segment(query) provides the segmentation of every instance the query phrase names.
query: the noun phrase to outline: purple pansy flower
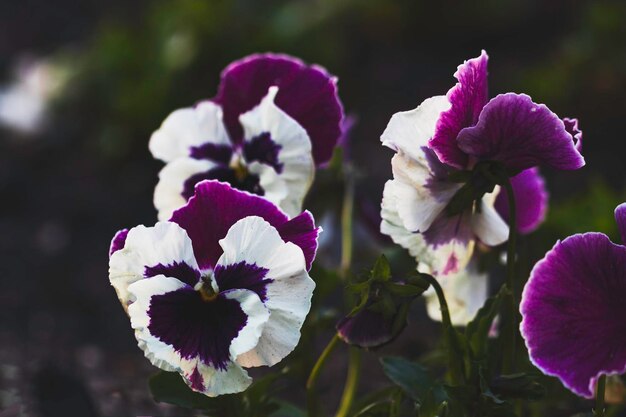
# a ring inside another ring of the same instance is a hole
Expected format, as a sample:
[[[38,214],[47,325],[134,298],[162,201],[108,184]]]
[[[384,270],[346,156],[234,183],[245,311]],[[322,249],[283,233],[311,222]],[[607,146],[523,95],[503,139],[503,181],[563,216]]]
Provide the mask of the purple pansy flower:
[[[195,195],[166,222],[159,222],[153,227],[138,226],[118,233],[112,241],[109,273],[110,281],[129,316],[140,347],[153,365],[165,370],[179,372],[193,390],[212,396],[242,391],[252,382],[244,368],[276,364],[294,349],[300,339],[300,329],[310,308],[312,292],[315,286],[307,272],[315,255],[318,232],[310,212],[305,212],[289,221],[287,215],[267,200],[215,181],[204,181],[195,186]]]
[[[393,180],[387,182],[383,193],[381,231],[410,252],[430,274],[441,276],[457,273],[467,265],[477,240],[488,246],[498,245],[507,240],[508,227],[504,220],[508,218],[506,196],[481,170],[496,167],[510,176],[515,195],[521,196],[516,201],[518,215],[517,228],[524,233],[534,230],[543,219],[547,206],[547,193],[535,165],[546,164],[563,169],[577,169],[585,163],[579,151],[581,135],[575,119],[560,119],[544,106],[533,103],[528,96],[510,93],[488,100],[487,81],[487,54],[483,51],[480,57],[464,62],[455,73],[458,83],[444,96],[436,96],[426,100],[414,110],[395,114],[381,137],[382,143],[397,152],[392,160]]]
[[[626,204],[622,204],[615,209],[615,217],[621,233],[622,245],[612,243],[607,236],[601,233],[576,234],[556,243],[554,247],[536,264],[524,289],[520,309],[523,318],[520,328],[533,363],[546,374],[558,377],[566,387],[578,395],[587,398],[592,398],[598,378],[602,375],[623,374],[626,370],[626,330],[624,318],[626,314],[626,246]]]
[[[151,137],[149,147],[154,157],[165,161],[166,165],[159,174],[159,182],[155,190],[154,201],[160,220],[165,220],[192,196],[195,184],[206,179],[213,179],[230,183],[233,187],[263,196],[279,206],[292,217],[301,211],[302,202],[313,180],[316,165],[327,163],[340,134],[343,110],[337,94],[336,79],[320,67],[306,65],[297,59],[283,55],[265,54],[251,56],[231,64],[224,70],[217,96],[211,101],[203,101],[193,107],[176,110],[168,116],[161,126]]]

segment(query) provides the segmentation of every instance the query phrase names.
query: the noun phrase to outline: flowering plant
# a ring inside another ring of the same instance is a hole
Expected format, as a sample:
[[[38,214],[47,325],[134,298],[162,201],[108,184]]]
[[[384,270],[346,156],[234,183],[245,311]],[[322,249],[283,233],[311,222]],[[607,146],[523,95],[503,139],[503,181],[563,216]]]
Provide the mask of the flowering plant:
[[[110,246],[109,277],[145,357],[161,371],[150,382],[155,399],[205,411],[211,415],[326,415],[329,409],[318,381],[338,346],[348,345],[348,372],[336,416],[524,416],[524,402],[543,398],[547,379],[537,371],[557,377],[572,392],[587,399],[596,396],[595,416],[604,416],[605,377],[626,372],[626,345],[623,341],[623,304],[620,299],[626,289],[624,248],[598,232],[576,235],[557,243],[533,269],[520,301],[518,291],[524,278],[516,266],[519,259],[516,237],[534,232],[546,217],[548,197],[546,182],[539,173],[539,166],[573,171],[584,166],[582,135],[576,119],[562,118],[524,94],[506,93],[488,99],[487,80],[487,53],[462,63],[454,75],[458,82],[446,94],[429,98],[412,110],[394,114],[380,137],[383,145],[393,150],[391,179],[385,184],[380,207],[379,230],[364,235],[370,240],[387,236],[412,256],[411,271],[397,271],[393,256],[380,255],[365,274],[354,273],[353,236],[365,232],[353,227],[360,201],[354,190],[361,171],[351,160],[349,127],[353,120],[344,117],[335,78],[322,68],[285,55],[257,54],[231,64],[223,73],[216,97],[173,112],[153,134],[148,145],[153,156],[166,162],[153,195],[159,223],[118,231]],[[412,305],[424,298],[428,315],[441,323],[442,349],[417,361],[383,355],[379,361],[390,385],[358,396],[363,349],[374,353],[412,330],[408,322]],[[301,210],[319,168],[342,186],[340,265],[331,266],[315,259],[318,252],[335,250],[332,240],[326,241],[311,212]],[[272,396],[272,388],[288,380],[300,382],[307,399],[303,407]],[[343,287],[344,314],[324,310],[325,303]],[[484,259],[498,258],[506,242],[506,277],[497,266],[490,271]],[[617,224],[626,240],[626,206],[616,208]],[[322,350],[314,344],[330,333],[330,340]],[[270,368],[263,377],[252,368]],[[490,290],[489,283],[501,282],[499,290]]]

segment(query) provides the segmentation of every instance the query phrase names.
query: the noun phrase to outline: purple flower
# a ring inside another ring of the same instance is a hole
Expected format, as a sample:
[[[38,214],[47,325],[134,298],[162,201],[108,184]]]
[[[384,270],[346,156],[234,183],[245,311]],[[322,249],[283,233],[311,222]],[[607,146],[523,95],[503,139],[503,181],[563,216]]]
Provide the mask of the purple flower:
[[[558,377],[567,388],[582,397],[592,398],[598,378],[602,375],[623,374],[626,370],[626,330],[624,318],[626,314],[626,247],[611,242],[607,236],[601,233],[585,233],[571,236],[557,243],[535,266],[525,287],[520,308],[523,319],[520,328],[533,363],[546,374]],[[626,204],[622,204],[615,209],[615,217],[621,233],[622,241],[626,243]]]
[[[534,230],[544,218],[547,207],[547,192],[535,166],[545,164],[564,169],[575,169],[585,164],[580,152],[581,133],[575,119],[560,119],[544,106],[533,103],[528,96],[510,93],[488,100],[487,79],[487,54],[483,51],[480,57],[464,62],[455,73],[458,83],[444,96],[436,96],[426,100],[414,110],[394,114],[381,138],[383,144],[397,152],[392,160],[393,180],[386,182],[383,198],[381,231],[410,252],[429,273],[440,276],[456,273],[462,270],[470,259],[477,240],[488,246],[498,245],[507,240],[508,228],[504,220],[508,218],[508,202],[505,194],[483,171],[497,168],[512,177],[518,215],[517,227],[523,234]]]
[[[343,110],[337,95],[336,79],[320,67],[306,65],[297,59],[282,55],[266,54],[251,56],[231,64],[224,70],[217,96],[211,101],[203,101],[193,107],[176,110],[166,118],[161,127],[152,135],[149,146],[153,156],[167,163],[160,173],[154,197],[160,220],[166,220],[174,210],[183,205],[193,194],[195,184],[206,179],[213,179],[230,183],[233,187],[265,197],[293,216],[301,211],[302,202],[313,180],[316,166],[327,162],[340,135]]]
[[[252,382],[244,368],[276,364],[292,351],[299,341],[301,327],[309,310],[314,283],[307,272],[315,255],[318,231],[309,212],[305,212],[290,220],[285,213],[263,198],[231,188],[228,184],[204,180],[195,187],[195,195],[166,222],[160,222],[152,227],[139,226],[118,233],[113,239],[109,273],[110,281],[129,316],[140,348],[153,365],[168,371],[178,371],[193,390],[212,396],[242,391]]]

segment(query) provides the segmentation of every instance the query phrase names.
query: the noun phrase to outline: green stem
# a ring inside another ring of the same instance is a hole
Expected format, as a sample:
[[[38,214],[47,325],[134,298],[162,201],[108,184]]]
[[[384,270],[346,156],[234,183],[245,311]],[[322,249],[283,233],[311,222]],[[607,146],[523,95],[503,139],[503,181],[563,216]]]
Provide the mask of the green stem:
[[[315,389],[316,383],[320,373],[339,340],[339,336],[335,334],[323,351],[311,371],[306,383],[307,397],[307,409],[309,417],[313,417],[318,415],[317,398]]]
[[[456,353],[462,351],[457,336],[456,331],[452,324],[448,307],[442,287],[435,278],[427,274],[421,274],[430,284],[434,289],[439,301],[442,318],[442,322],[444,330],[444,339],[446,340],[448,355],[448,359],[451,377],[453,385],[458,385],[465,380],[464,363],[464,358]]]
[[[353,250],[353,213],[355,188],[351,164],[347,163],[344,165],[345,187],[344,197],[343,199],[341,217],[341,256],[340,271],[342,279],[347,280],[351,265]]]
[[[596,393],[595,406],[593,410],[593,415],[596,417],[604,417],[605,413],[605,393],[606,379],[606,375],[602,375],[598,380],[596,389]]]
[[[351,409],[358,385],[360,373],[361,357],[361,352],[359,348],[354,347],[350,347],[349,356],[349,364],[347,377],[339,408],[336,414],[336,417],[346,417]]]
[[[507,246],[507,263],[506,286],[508,290],[507,295],[509,310],[509,328],[510,330],[508,347],[504,353],[503,372],[509,374],[515,371],[516,344],[517,334],[517,305],[515,293],[515,267],[517,231],[517,213],[514,192],[509,178],[501,182],[505,189],[507,195],[509,208],[509,234]]]

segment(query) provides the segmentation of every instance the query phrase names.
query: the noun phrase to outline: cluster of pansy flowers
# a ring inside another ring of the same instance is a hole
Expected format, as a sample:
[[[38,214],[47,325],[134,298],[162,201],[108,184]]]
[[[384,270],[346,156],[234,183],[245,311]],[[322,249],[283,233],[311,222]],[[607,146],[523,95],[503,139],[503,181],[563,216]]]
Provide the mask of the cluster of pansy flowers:
[[[275,365],[294,350],[299,340],[301,327],[310,309],[314,282],[308,274],[317,249],[318,229],[310,212],[301,210],[303,200],[313,180],[316,165],[327,163],[341,132],[343,110],[337,94],[336,80],[323,69],[284,55],[265,54],[249,56],[228,66],[223,72],[217,96],[192,107],[174,111],[151,137],[149,147],[154,156],[166,162],[153,196],[160,221],[151,227],[139,226],[118,232],[111,243],[109,269],[110,281],[129,317],[140,347],[152,364],[164,370],[179,372],[193,390],[212,396],[243,391],[252,382],[244,368]]]
[[[516,224],[518,232],[528,233],[536,229],[543,220],[547,209],[547,193],[537,166],[543,165],[566,170],[578,169],[585,164],[580,152],[582,135],[576,119],[561,119],[544,105],[534,103],[528,95],[511,93],[499,95],[489,101],[487,83],[487,54],[483,51],[480,56],[461,64],[454,75],[458,82],[445,95],[428,98],[413,110],[394,114],[381,137],[382,143],[396,152],[392,160],[393,179],[386,183],[383,194],[381,231],[403,247],[419,262],[419,270],[435,275],[447,291],[454,324],[466,324],[487,299],[487,276],[479,272],[472,258],[477,241],[487,247],[500,245],[508,239],[509,206],[506,191],[497,184],[509,180],[515,197],[517,213]],[[435,294],[431,293],[427,298],[429,312],[433,318],[440,318]]]
[[[172,113],[150,139],[151,154],[165,162],[153,197],[160,221],[151,227],[139,226],[118,232],[111,243],[109,276],[146,357],[160,369],[179,372],[192,389],[212,396],[243,391],[252,381],[244,368],[275,365],[292,352],[300,339],[300,330],[309,311],[315,282],[308,276],[317,248],[318,229],[310,212],[301,209],[317,167],[328,162],[342,130],[343,110],[337,95],[336,80],[323,69],[283,55],[254,55],[229,65],[223,73],[216,98]],[[483,303],[487,294],[487,275],[478,271],[474,250],[477,243],[490,248],[505,243],[509,234],[509,201],[515,201],[515,230],[526,234],[538,228],[547,211],[547,192],[537,167],[543,165],[569,171],[584,166],[581,148],[582,135],[576,119],[562,118],[524,94],[506,93],[489,100],[487,86],[487,53],[483,54],[460,65],[454,75],[458,81],[445,96],[430,97],[413,110],[394,114],[380,139],[396,153],[392,160],[393,179],[386,183],[381,206],[381,230],[418,260],[418,271],[433,275],[445,290],[453,324],[465,325]],[[626,350],[623,296],[626,292],[626,249],[599,233],[585,233],[558,242],[534,268],[523,294],[521,331],[534,364],[546,374],[558,376],[575,394],[591,398],[599,376],[626,372]],[[361,308],[338,323],[338,334],[344,341],[367,348],[390,342],[404,326],[409,302],[419,291],[407,291],[404,281],[393,281],[387,271],[379,277],[374,273],[367,284],[379,289]],[[626,242],[626,205],[615,209],[622,240]],[[435,318],[440,318],[434,294],[427,296],[428,313]],[[389,294],[397,311],[376,308]],[[502,185],[508,185],[515,198],[510,199]]]

